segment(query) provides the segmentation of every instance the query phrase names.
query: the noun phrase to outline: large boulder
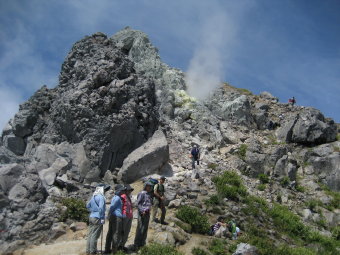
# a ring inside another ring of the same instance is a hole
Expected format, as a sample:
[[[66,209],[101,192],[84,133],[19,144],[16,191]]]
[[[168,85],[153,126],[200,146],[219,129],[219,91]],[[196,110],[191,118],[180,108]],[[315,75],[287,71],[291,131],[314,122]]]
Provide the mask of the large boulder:
[[[162,166],[168,161],[169,157],[169,147],[165,136],[162,131],[158,130],[154,134],[145,144],[138,148],[128,155],[128,157],[124,160],[123,165],[118,174],[119,179],[126,183],[130,183],[140,178],[154,173],[161,169]]]
[[[288,178],[292,181],[295,181],[296,179],[297,172],[298,168],[298,164],[296,160],[292,158],[287,155],[285,155],[277,161],[273,171],[273,175],[276,177],[280,178],[285,177],[290,177]]]
[[[18,183],[18,181],[19,177],[23,174],[24,170],[24,168],[22,165],[14,163],[15,164],[0,165],[0,187],[3,192],[7,193],[14,185]]]
[[[320,180],[324,183],[331,189],[335,191],[340,191],[340,153],[336,151],[332,152],[327,155],[322,156],[318,156],[317,154],[312,155],[307,162],[311,165],[308,167],[312,167],[312,173],[316,174]]]
[[[17,155],[22,155],[25,153],[26,145],[26,144],[23,138],[18,136],[15,136],[14,134],[10,134],[3,137],[3,142],[5,147]]]
[[[233,254],[234,255],[256,255],[258,254],[257,249],[257,248],[249,244],[245,243],[241,243],[237,245],[237,249],[236,250]]]
[[[291,142],[310,145],[315,144],[320,144],[325,143],[332,142],[336,140],[337,131],[337,127],[333,120],[326,119],[320,111],[311,107],[307,107],[297,114],[294,114],[288,117],[283,125],[278,129],[276,134],[279,139],[286,142]]]

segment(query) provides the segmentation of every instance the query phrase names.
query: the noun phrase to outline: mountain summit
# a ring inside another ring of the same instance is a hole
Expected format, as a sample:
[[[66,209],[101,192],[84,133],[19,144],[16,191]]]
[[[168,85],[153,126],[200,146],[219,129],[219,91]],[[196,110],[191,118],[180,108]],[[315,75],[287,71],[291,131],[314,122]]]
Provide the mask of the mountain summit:
[[[326,118],[318,109],[281,103],[267,91],[257,95],[224,83],[204,100],[200,101],[186,94],[185,73],[162,63],[157,49],[152,44],[145,33],[127,27],[109,38],[101,32],[88,36],[74,44],[61,67],[58,86],[49,90],[45,85],[26,102],[21,105],[19,111],[8,123],[2,133],[0,147],[0,251],[5,253],[33,243],[49,241],[57,237],[55,225],[60,223],[64,209],[60,201],[67,196],[87,200],[95,185],[104,182],[114,185],[118,183],[133,183],[142,177],[158,173],[165,173],[169,178],[167,186],[170,207],[176,208],[182,205],[197,206],[212,217],[216,214],[206,208],[205,199],[217,192],[212,180],[227,170],[236,171],[242,178],[249,193],[260,197],[273,204],[280,194],[282,203],[299,213],[305,209],[305,204],[313,198],[324,203],[320,212],[309,211],[303,220],[314,227],[317,217],[324,217],[325,224],[319,230],[329,236],[332,224],[339,224],[340,212],[327,207],[334,197],[319,187],[324,184],[330,192],[340,192],[340,158],[337,126],[332,119]],[[188,153],[194,143],[201,147],[202,163],[199,169],[192,170]],[[241,206],[230,201],[222,209],[222,214],[231,213],[235,218],[239,217],[244,227],[247,227],[246,216],[237,211]],[[258,177],[266,175],[270,180],[265,192],[257,190]],[[298,192],[298,187],[305,186],[306,192]],[[180,245],[184,240],[174,239]],[[286,242],[278,238],[277,242]]]

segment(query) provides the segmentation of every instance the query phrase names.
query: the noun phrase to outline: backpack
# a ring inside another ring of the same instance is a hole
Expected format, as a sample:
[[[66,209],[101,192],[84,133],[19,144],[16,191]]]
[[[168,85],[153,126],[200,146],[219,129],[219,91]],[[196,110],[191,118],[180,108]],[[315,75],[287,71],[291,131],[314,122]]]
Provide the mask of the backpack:
[[[236,231],[236,223],[233,221],[229,221],[228,225],[228,229],[231,233],[235,233]]]
[[[216,225],[211,225],[209,230],[208,233],[209,236],[213,236],[214,234],[214,226]]]
[[[147,179],[146,177],[143,181],[144,183],[148,182],[152,184],[151,188],[152,188],[151,196],[153,197],[154,195],[153,190],[154,192],[154,186],[160,182],[158,180],[151,177]]]

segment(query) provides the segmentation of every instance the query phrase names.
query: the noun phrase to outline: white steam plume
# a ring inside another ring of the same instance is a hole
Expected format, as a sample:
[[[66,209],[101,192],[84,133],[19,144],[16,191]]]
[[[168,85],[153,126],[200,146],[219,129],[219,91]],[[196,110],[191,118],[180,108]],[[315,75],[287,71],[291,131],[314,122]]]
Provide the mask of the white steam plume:
[[[202,28],[201,37],[195,50],[194,51],[194,55],[190,62],[186,77],[186,82],[188,89],[188,93],[195,98],[202,100],[209,96],[209,93],[219,86],[224,76],[223,69],[223,48],[226,43],[225,37],[230,35],[225,35],[228,32],[226,15],[223,13],[220,12],[211,14]]]

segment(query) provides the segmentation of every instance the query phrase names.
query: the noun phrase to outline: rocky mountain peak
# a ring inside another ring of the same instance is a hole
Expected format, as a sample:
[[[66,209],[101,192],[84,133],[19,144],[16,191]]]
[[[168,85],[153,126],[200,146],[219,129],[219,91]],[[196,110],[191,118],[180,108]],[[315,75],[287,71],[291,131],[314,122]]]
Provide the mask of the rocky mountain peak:
[[[320,191],[319,183],[327,184],[330,190],[340,191],[339,165],[340,159],[337,125],[333,120],[325,118],[317,109],[280,103],[277,98],[266,91],[257,96],[246,90],[234,87],[227,83],[223,84],[203,102],[187,95],[184,73],[163,63],[157,51],[145,33],[127,27],[109,38],[103,32],[88,36],[74,44],[61,67],[58,86],[51,89],[44,86],[22,105],[17,113],[2,132],[0,147],[0,227],[9,231],[0,232],[0,244],[4,252],[32,242],[44,242],[51,232],[51,225],[59,221],[61,213],[59,200],[64,197],[75,197],[86,200],[97,183],[104,181],[113,185],[120,182],[134,183],[144,176],[163,173],[169,176],[168,197],[171,208],[186,204],[204,207],[203,200],[216,191],[211,179],[227,170],[233,170],[240,174],[245,181],[250,193],[258,195],[270,202],[274,201],[278,193],[285,192],[295,196],[298,180],[308,186],[308,194],[299,196],[301,201],[285,201],[291,207],[301,206],[302,201],[314,196],[330,198]],[[199,170],[192,170],[188,154],[193,143],[201,147],[202,161]],[[259,192],[256,188],[257,177],[262,174],[270,177],[272,181],[267,193]],[[283,180],[288,183],[286,189],[279,185]],[[334,217],[340,216],[332,212]]]

